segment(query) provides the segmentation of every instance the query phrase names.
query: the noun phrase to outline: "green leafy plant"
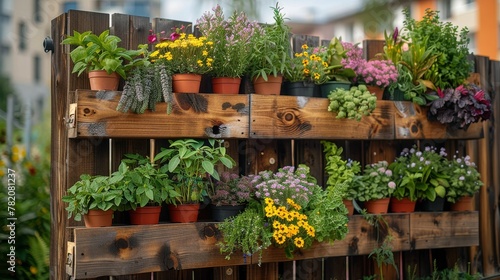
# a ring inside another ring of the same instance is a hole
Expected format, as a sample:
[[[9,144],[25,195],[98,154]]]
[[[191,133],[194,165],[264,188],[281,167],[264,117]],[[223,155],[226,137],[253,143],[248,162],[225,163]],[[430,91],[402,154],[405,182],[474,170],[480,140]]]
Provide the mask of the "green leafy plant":
[[[394,173],[396,180],[396,189],[392,195],[399,199],[406,197],[413,201],[420,199],[426,199],[433,202],[437,196],[444,197],[449,186],[447,172],[444,171],[446,153],[444,147],[438,152],[436,147],[428,146],[421,151],[414,145],[411,149],[405,148],[401,153],[389,167]]]
[[[263,250],[272,245],[272,233],[269,229],[269,225],[266,225],[265,217],[260,206],[260,202],[254,201],[242,212],[217,225],[223,236],[223,240],[217,243],[220,249],[220,253],[225,255],[225,259],[229,260],[233,254],[239,251],[243,254],[243,258],[257,254],[259,254],[259,264],[261,260]]]
[[[348,50],[345,49],[342,43],[341,38],[333,37],[326,48],[320,48],[318,55],[328,64],[327,70],[327,74],[326,76],[328,81],[338,81],[351,82],[351,79],[355,78],[356,74],[353,69],[345,67],[342,62],[343,60],[347,59],[347,54]]]
[[[123,206],[123,190],[118,187],[117,184],[123,177],[121,175],[111,176],[82,174],[77,182],[67,190],[67,195],[62,197],[62,201],[68,203],[66,209],[68,212],[68,218],[74,217],[75,221],[80,221],[83,215],[88,213],[89,210],[97,209],[105,211],[110,210],[117,210]]]
[[[267,80],[268,75],[277,76],[288,72],[287,61],[290,55],[290,39],[289,37],[290,29],[285,22],[285,17],[278,2],[275,7],[271,7],[273,10],[273,15],[274,23],[264,25],[262,34],[255,34],[252,43],[253,47],[251,51],[249,71],[252,79],[254,79],[260,76]]]
[[[354,177],[352,185],[356,193],[356,199],[360,201],[366,201],[385,198],[391,197],[396,187],[394,180],[393,172],[388,168],[389,164],[385,161],[380,161],[376,163],[366,165],[363,171],[363,173]]]
[[[232,168],[235,162],[227,153],[222,140],[212,139],[207,140],[207,146],[203,140],[187,139],[179,139],[174,141],[170,139],[168,148],[162,148],[161,152],[156,155],[154,159],[155,162],[159,161],[160,165],[167,165],[166,171],[172,175],[174,190],[181,195],[172,201],[173,205],[176,202],[185,203],[195,203],[200,201],[207,195],[207,190],[208,186],[211,182],[207,174],[217,180],[221,180],[215,167],[217,163],[221,163],[228,168]]]
[[[332,142],[324,140],[320,142],[323,146],[323,151],[325,159],[325,171],[327,175],[326,188],[333,189],[339,189],[344,190],[343,198],[353,200],[356,195],[356,190],[348,186],[350,186],[355,175],[359,173],[361,169],[359,162],[350,160],[345,160],[342,158],[343,148],[338,146]]]
[[[470,156],[463,156],[461,157],[455,154],[452,160],[448,160],[445,165],[444,172],[449,175],[448,181],[449,183],[449,187],[446,196],[447,201],[454,203],[463,196],[473,196],[480,188],[483,184],[481,180],[481,176],[477,169],[476,164],[471,160]]]
[[[347,90],[340,88],[330,92],[328,96],[329,102],[328,111],[332,112],[336,112],[336,118],[339,119],[345,118],[352,119],[359,121],[363,118],[361,117],[370,115],[376,107],[376,96],[369,92],[365,85],[359,85],[358,87],[354,86]]]
[[[207,40],[213,42],[215,47],[211,49],[211,57],[213,57],[213,69],[209,72],[215,77],[240,77],[247,71],[250,62],[249,58],[252,52],[252,41],[253,37],[261,34],[262,28],[255,22],[249,20],[244,12],[237,13],[235,10],[228,19],[225,19],[222,7],[218,5],[212,9],[213,13],[209,12],[205,12],[201,18],[197,20],[197,27]]]
[[[344,238],[347,233],[347,211],[342,201],[342,192],[338,190],[324,190],[316,184],[316,179],[309,172],[309,168],[304,165],[300,165],[297,169],[291,166],[285,166],[276,172],[264,171],[252,176],[252,182],[256,185],[255,200],[251,201],[244,212],[221,223],[219,227],[224,238],[219,244],[222,254],[226,254],[228,260],[236,250],[241,250],[244,257],[259,253],[259,264],[263,250],[272,245],[284,249],[287,258],[293,258],[294,252],[298,249],[308,248],[314,241],[322,241],[327,240],[331,242],[335,240]]]
[[[80,76],[84,71],[101,70],[105,70],[109,74],[115,72],[125,79],[127,71],[136,65],[136,63],[141,63],[141,60],[134,60],[143,54],[143,49],[135,50],[128,50],[117,45],[121,40],[117,35],[111,35],[109,30],[105,30],[99,35],[93,34],[92,31],[86,31],[82,33],[73,30],[73,35],[65,38],[62,42],[62,44],[77,46],[70,52],[70,56],[75,65],[74,65],[72,73],[78,73]]]
[[[134,210],[138,207],[143,207],[147,205],[160,205],[164,202],[168,203],[173,201],[181,195],[174,190],[173,183],[167,173],[167,165],[160,168],[155,164],[151,163],[149,158],[143,156],[138,154],[127,154],[120,165],[117,175],[124,176],[120,185],[123,190],[123,195],[128,204],[125,208]]]
[[[418,42],[422,43],[426,49],[431,51],[431,56],[436,56],[436,60],[424,74],[425,79],[430,81],[439,89],[454,88],[465,82],[473,68],[473,64],[468,58],[470,53],[468,48],[469,42],[467,26],[460,29],[451,22],[442,22],[439,16],[439,12],[431,9],[426,9],[424,16],[419,22],[412,18],[409,9],[403,9],[404,18],[404,29],[409,32],[403,34],[405,41],[413,43]]]

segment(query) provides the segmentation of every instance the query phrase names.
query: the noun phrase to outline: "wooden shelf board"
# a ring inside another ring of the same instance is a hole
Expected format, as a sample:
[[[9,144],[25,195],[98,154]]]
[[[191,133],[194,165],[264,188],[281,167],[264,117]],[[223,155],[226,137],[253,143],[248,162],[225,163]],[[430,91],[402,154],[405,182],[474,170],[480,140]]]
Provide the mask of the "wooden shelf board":
[[[226,96],[210,94],[174,94],[175,100],[171,113],[167,115],[167,107],[165,103],[158,103],[154,112],[148,111],[142,114],[130,113],[123,113],[116,110],[120,96],[120,92],[106,91],[76,91],[77,108],[76,117],[76,132],[69,137],[98,137],[121,138],[179,138],[183,137],[198,138],[248,138],[249,107],[248,96],[244,95],[231,95],[230,99]]]
[[[136,226],[117,226],[97,228],[74,227],[69,229],[71,238],[68,247],[73,260],[66,270],[76,278],[90,278],[108,275],[124,275],[159,271],[254,264],[258,262],[258,255],[244,258],[237,251],[228,261],[219,252],[219,248],[215,245],[223,238],[217,228],[217,223],[207,222],[184,224],[164,223],[156,225]],[[378,235],[376,229],[372,226],[360,215],[351,216],[348,224],[349,232],[345,239],[331,243],[316,243],[310,248],[296,252],[294,259],[298,260],[303,259],[355,255],[367,255],[382,242],[384,234],[390,233],[393,237],[392,245],[394,251],[404,251],[416,249],[475,246],[479,244],[478,213],[474,212],[446,212],[428,213],[420,212],[408,214],[388,214],[383,216],[389,227],[382,227]],[[263,252],[262,263],[289,261],[282,249],[272,247]]]
[[[214,94],[175,94],[172,114],[166,114],[166,103],[157,104],[156,112],[148,111],[142,114],[117,112],[116,108],[120,97],[120,92],[79,90],[74,93],[76,102],[76,126],[68,129],[70,137],[148,138],[177,138],[188,137],[192,138],[285,139],[391,140],[398,139],[475,139],[483,137],[483,128],[481,123],[472,124],[467,131],[462,130],[452,131],[442,124],[427,120],[426,109],[406,101],[377,101],[377,109],[369,116],[365,116],[359,121],[347,119],[336,119],[336,114],[327,111],[328,99],[324,98],[271,95],[241,94],[226,95]]]

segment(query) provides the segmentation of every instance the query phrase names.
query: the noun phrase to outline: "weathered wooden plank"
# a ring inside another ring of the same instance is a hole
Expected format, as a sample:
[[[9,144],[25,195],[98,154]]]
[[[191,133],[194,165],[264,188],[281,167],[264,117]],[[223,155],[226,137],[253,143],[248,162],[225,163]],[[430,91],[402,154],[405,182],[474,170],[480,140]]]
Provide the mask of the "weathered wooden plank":
[[[73,228],[73,233],[74,252],[72,267],[67,268],[73,271],[76,278],[88,278],[109,275],[122,275],[160,271],[241,265],[258,264],[258,255],[244,258],[236,253],[228,261],[221,255],[216,244],[222,238],[214,223],[201,223],[175,224],[170,223],[146,226],[120,226],[97,228],[87,228],[79,227]],[[460,247],[478,245],[478,212],[453,212],[431,213],[422,212],[409,214],[387,214],[380,220],[378,229],[369,224],[362,215],[351,216],[348,224],[349,232],[345,239],[332,243],[316,243],[310,248],[295,253],[294,260],[300,260],[342,256],[368,255],[381,244],[389,233],[392,237],[391,245],[393,251],[407,251],[413,249]],[[262,263],[290,261],[285,255],[283,249],[272,247],[263,252]]]
[[[146,226],[130,226],[95,228],[74,228],[75,244],[74,269],[76,278],[88,278],[107,275],[122,275],[160,271],[225,266],[245,264],[242,258],[233,258],[226,260],[215,245],[219,237],[214,224],[198,223],[188,224],[165,224]]]
[[[323,98],[297,97],[293,96],[260,95],[253,94],[250,97],[250,129],[249,137],[253,138],[294,139],[394,139],[393,116],[391,113],[391,102],[383,101],[377,101],[377,107],[373,113],[369,116],[364,118],[360,121],[345,119],[336,119],[334,113],[327,111],[329,99]]]
[[[408,101],[391,101],[394,107],[395,121],[395,138],[398,139],[475,139],[483,137],[483,132],[482,123],[471,124],[467,131],[463,130],[453,130],[449,129],[444,125],[436,121],[430,121],[427,117],[427,107],[420,106]]]
[[[449,212],[421,213],[417,212],[410,215],[410,231],[411,249],[424,249],[443,248],[458,247],[477,246],[479,243],[479,216],[477,211],[472,211],[468,212]]]
[[[248,95],[231,95],[230,99],[214,94],[175,94],[175,101],[171,114],[166,114],[166,103],[158,104],[155,112],[149,112],[142,114],[116,112],[116,107],[120,97],[120,92],[104,91],[97,92],[84,90],[76,92],[78,96],[77,123],[78,137],[143,138],[179,138],[183,137],[202,138],[246,138],[248,134]]]
[[[297,251],[294,256],[294,260],[308,259],[324,257],[330,257],[356,255],[366,255],[370,253],[381,244],[384,238],[387,234],[387,230],[382,230],[378,233],[376,228],[372,226],[360,215],[351,216],[348,224],[349,232],[345,239],[336,241],[332,244],[326,242],[313,244],[310,248],[303,250]],[[394,251],[410,250],[409,233],[409,220],[406,214],[391,214],[383,216],[389,226],[389,232],[393,237],[392,246]],[[265,251],[262,258],[262,262],[274,262],[287,260],[283,249],[271,247]],[[258,261],[255,257],[252,261]]]

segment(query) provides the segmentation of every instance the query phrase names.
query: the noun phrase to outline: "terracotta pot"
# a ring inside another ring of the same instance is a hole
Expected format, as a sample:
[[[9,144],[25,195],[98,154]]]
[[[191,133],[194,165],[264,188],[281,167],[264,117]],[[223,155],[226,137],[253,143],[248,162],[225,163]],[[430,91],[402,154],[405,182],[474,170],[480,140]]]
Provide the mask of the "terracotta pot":
[[[91,90],[111,90],[116,91],[118,88],[120,77],[117,73],[108,74],[105,70],[95,70],[93,71],[89,71],[88,75],[89,77],[90,84]]]
[[[469,196],[465,196],[463,197],[462,197],[455,202],[450,204],[450,210],[453,211],[472,211],[474,210],[473,205],[473,197]]]
[[[338,88],[349,90],[351,86],[351,83],[349,82],[334,81],[330,81],[320,85],[321,95],[322,97],[327,98],[331,91],[335,90]]]
[[[286,82],[285,85],[285,90],[283,94],[283,95],[296,96],[300,96],[313,97],[315,92],[315,87],[317,86],[313,83],[309,82]]]
[[[235,205],[237,206],[229,205],[219,205],[221,206],[212,205],[212,219],[217,222],[221,222],[225,220],[227,218],[235,216],[242,212],[245,208],[245,205]]]
[[[169,204],[168,207],[170,220],[171,222],[182,223],[187,223],[196,222],[198,218],[199,209],[201,204],[195,203],[192,204],[185,204],[173,205]]]
[[[408,198],[402,198],[401,200],[393,197],[390,201],[390,206],[391,212],[396,213],[410,213],[415,211],[415,209],[416,201],[412,201]]]
[[[199,93],[201,82],[202,76],[203,75],[187,73],[189,74],[175,74],[172,76],[172,80],[173,92],[178,93]]]
[[[354,213],[354,207],[353,202],[352,200],[344,199],[343,202],[348,211],[348,216],[352,216]]]
[[[161,210],[161,206],[147,206],[143,207],[137,207],[136,210],[131,210],[129,211],[130,217],[130,223],[133,225],[141,225],[158,224],[159,222],[160,214]]]
[[[271,75],[267,75],[268,80],[266,82],[260,75],[258,78],[254,79],[253,83],[255,92],[255,94],[276,95],[280,95],[282,82],[283,78],[281,75],[275,76]]]
[[[380,87],[371,85],[366,85],[367,89],[377,97],[377,100],[382,100],[383,98],[384,90],[385,89]]]
[[[384,214],[388,212],[389,202],[390,202],[390,198],[381,198],[383,199],[370,200],[365,202],[364,206],[369,214]]]
[[[89,228],[94,227],[102,227],[111,226],[112,224],[112,220],[114,211],[112,210],[102,211],[104,210],[89,210],[87,214],[84,215],[84,218],[85,226]]]
[[[215,77],[217,78],[212,78],[212,87],[213,93],[224,94],[238,94],[241,82],[241,78],[219,77]]]

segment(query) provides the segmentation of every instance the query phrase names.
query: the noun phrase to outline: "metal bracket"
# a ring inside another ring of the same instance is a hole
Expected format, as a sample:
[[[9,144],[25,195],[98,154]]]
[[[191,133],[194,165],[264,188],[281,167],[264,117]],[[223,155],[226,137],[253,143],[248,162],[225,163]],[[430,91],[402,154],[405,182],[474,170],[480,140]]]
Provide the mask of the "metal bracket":
[[[77,136],[76,122],[77,122],[77,103],[70,103],[69,106],[68,114],[66,118],[64,118],[65,124],[68,129],[68,135],[71,139]]]
[[[75,249],[76,243],[74,242],[67,242],[67,248],[66,267],[66,273],[71,276],[73,276],[70,278],[74,279],[76,270],[74,263]]]

